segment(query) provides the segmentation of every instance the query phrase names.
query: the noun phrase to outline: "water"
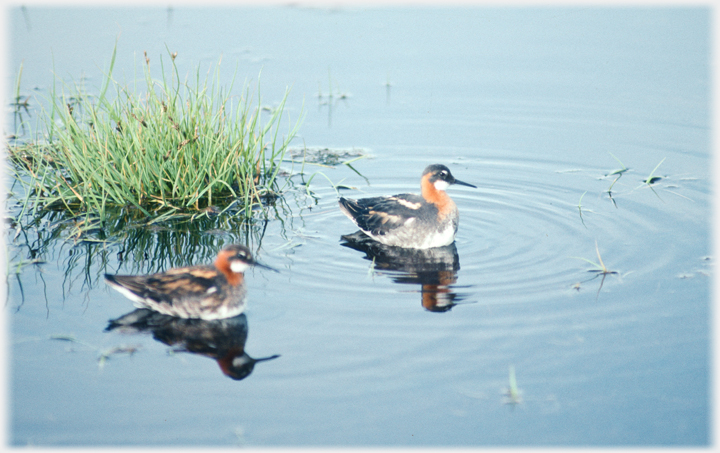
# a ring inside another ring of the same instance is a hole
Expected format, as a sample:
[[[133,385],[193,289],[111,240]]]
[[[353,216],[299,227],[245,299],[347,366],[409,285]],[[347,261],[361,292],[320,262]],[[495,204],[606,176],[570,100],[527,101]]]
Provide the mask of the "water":
[[[129,80],[146,50],[154,65],[167,50],[177,51],[181,73],[222,59],[222,75],[260,80],[263,99],[271,105],[292,84],[288,115],[306,114],[296,145],[366,149],[373,157],[353,163],[364,179],[346,166],[305,168],[358,189],[341,191],[345,196],[360,197],[418,191],[420,173],[428,163],[446,163],[457,178],[479,186],[449,188],[462,214],[450,266],[420,274],[369,261],[364,253],[341,245],[340,237],[356,230],[337,208],[335,192],[321,175],[312,180],[316,199],[307,197],[299,179],[286,197],[288,216],[247,230],[233,222],[211,231],[139,231],[136,251],[120,260],[118,243],[106,246],[50,240],[40,253],[46,264],[24,266],[16,278],[11,274],[7,314],[11,330],[9,440],[12,445],[70,446],[149,445],[344,446],[708,446],[710,439],[710,280],[714,261],[710,249],[709,8],[439,8],[387,9],[282,7],[202,10],[175,6],[171,9],[14,9],[11,13],[11,69],[23,64],[23,93],[46,93],[52,81],[50,72],[98,85],[118,34],[117,78]],[[251,374],[238,381],[227,377],[214,356],[182,352],[147,333],[104,332],[107,322],[133,310],[130,302],[101,283],[101,272],[146,271],[161,262],[209,260],[223,242],[244,241],[259,247],[260,260],[282,272],[254,271],[247,275],[252,299],[239,329],[247,329],[243,352],[253,358],[280,357],[255,364]],[[508,405],[509,367],[515,367],[521,402]],[[21,236],[9,248],[11,262],[29,258]],[[610,275],[587,272],[598,259],[595,244]],[[663,177],[651,187],[642,183],[662,161],[654,175]],[[630,168],[613,184],[612,170]],[[97,359],[115,347],[127,352]]]

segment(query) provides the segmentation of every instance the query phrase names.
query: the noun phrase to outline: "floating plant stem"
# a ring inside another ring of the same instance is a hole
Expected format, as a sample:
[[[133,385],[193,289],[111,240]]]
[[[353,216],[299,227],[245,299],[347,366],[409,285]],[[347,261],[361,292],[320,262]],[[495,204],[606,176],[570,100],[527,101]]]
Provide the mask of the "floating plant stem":
[[[588,272],[596,273],[596,275],[593,279],[598,276],[602,275],[601,283],[596,295],[596,300],[599,295],[599,293],[604,283],[604,281],[607,275],[617,275],[619,272],[609,270],[605,265],[600,254],[597,242],[595,240],[596,255],[597,253],[598,263],[592,261],[588,259],[580,257],[573,257],[587,262],[595,267],[592,269],[588,270]]]
[[[367,276],[373,279],[376,273],[376,256],[373,256],[370,264],[368,268]]]
[[[596,240],[595,242],[596,254],[597,254],[598,260],[602,269],[602,272],[605,273],[609,273],[609,272],[603,261],[599,251],[598,245]]]
[[[342,180],[337,184],[332,181],[329,177],[320,171],[319,171],[312,174],[306,183],[306,191],[309,196],[312,196],[310,188],[310,184],[316,175],[320,175],[324,177],[330,184],[333,189],[336,193],[336,195],[340,196],[338,188],[346,188],[348,187],[341,184]]]
[[[116,346],[104,351],[101,351],[98,357],[98,366],[100,369],[104,368],[106,361],[115,355],[124,354],[131,356],[135,354],[141,347],[141,345],[124,345]]]
[[[591,269],[587,272],[593,272],[605,274],[615,274],[618,272],[608,270],[604,263],[600,254],[597,242],[596,240],[595,243],[596,252],[598,259],[599,263],[594,262],[588,259],[580,257],[572,257],[574,258],[582,260],[587,262],[591,264],[596,267],[593,269]]]
[[[344,162],[342,163],[348,167],[359,176],[363,178],[369,186],[370,183],[367,177],[366,177],[357,170],[350,164],[356,161],[367,157],[366,155],[362,155]]]
[[[618,175],[620,176],[625,172],[629,170],[616,156],[611,153],[608,153],[623,167],[620,169],[618,169],[611,172],[606,175],[607,176]]]
[[[663,158],[658,164],[651,172],[650,175],[642,182],[649,186],[662,179],[662,177],[654,176],[655,171],[656,171],[666,158]]]
[[[654,190],[653,185],[654,184],[663,178],[659,176],[654,176],[654,174],[666,158],[663,158],[650,173],[648,177],[644,179],[642,184],[638,188],[644,185],[650,188],[655,195],[662,201],[663,201],[659,194]]]
[[[620,178],[623,174],[629,170],[613,153],[609,153],[621,166],[622,168],[613,171],[605,175],[605,177],[610,176],[617,175],[606,192],[613,204],[617,209],[617,204],[614,199],[612,195],[612,191],[615,184]]]
[[[587,191],[585,191],[581,196],[579,200],[578,207],[580,218],[583,225],[584,226],[587,228],[584,221],[583,216],[582,200]]]
[[[509,365],[509,385],[508,389],[505,394],[507,398],[506,404],[510,404],[514,405],[522,402],[521,393],[519,389],[518,389],[514,365]]]

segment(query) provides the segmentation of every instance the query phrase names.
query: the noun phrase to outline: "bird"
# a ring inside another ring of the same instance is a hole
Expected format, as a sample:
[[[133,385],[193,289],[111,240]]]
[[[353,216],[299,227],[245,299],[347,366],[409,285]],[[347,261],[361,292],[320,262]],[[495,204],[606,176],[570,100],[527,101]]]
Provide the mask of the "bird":
[[[181,318],[211,320],[230,318],[241,314],[245,309],[247,292],[244,283],[244,272],[253,265],[276,271],[272,268],[256,261],[247,247],[237,244],[225,246],[219,253],[213,264],[174,268],[165,272],[146,275],[115,275],[105,274],[105,282],[134,302],[136,308],[146,308],[162,314]]]
[[[421,180],[421,195],[405,193],[387,197],[373,197],[356,200],[342,197],[338,200],[341,209],[366,235],[384,245],[406,248],[423,249],[446,246],[453,243],[458,227],[459,215],[457,206],[445,191],[450,185],[455,184],[476,188],[477,186],[455,179],[446,165],[434,164],[425,168]]]

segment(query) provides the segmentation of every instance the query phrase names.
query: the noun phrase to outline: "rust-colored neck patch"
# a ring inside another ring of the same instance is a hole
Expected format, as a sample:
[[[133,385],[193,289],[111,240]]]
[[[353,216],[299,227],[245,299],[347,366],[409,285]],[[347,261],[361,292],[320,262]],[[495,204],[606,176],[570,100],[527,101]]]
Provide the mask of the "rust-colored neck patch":
[[[217,269],[224,274],[229,284],[233,286],[237,286],[243,283],[244,274],[240,273],[233,272],[230,267],[229,257],[232,253],[224,250],[219,253],[214,264]]]
[[[216,360],[223,374],[232,378],[236,375],[235,371],[233,368],[233,362],[236,357],[242,356],[244,352],[244,348],[238,347],[232,347],[223,357],[217,357]]]
[[[422,177],[421,182],[422,197],[429,203],[434,204],[438,210],[438,217],[443,220],[447,215],[453,209],[454,203],[444,190],[437,190],[432,182],[430,182],[431,172]]]

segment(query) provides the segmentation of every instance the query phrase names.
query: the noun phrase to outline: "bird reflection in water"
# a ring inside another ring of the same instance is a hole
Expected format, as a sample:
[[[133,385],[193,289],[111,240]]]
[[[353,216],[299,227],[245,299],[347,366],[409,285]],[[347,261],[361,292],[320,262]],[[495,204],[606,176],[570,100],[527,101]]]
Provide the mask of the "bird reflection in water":
[[[135,310],[109,322],[106,331],[118,330],[123,333],[152,333],[154,339],[172,347],[175,352],[188,352],[202,355],[216,360],[224,374],[235,380],[242,380],[251,374],[256,363],[277,358],[279,355],[255,359],[245,353],[244,348],[248,333],[248,326],[245,314],[223,319],[208,321],[200,319],[185,319],[162,314],[143,308]]]
[[[410,284],[419,284],[421,288],[421,303],[426,310],[434,312],[447,312],[464,298],[455,292],[452,287],[457,281],[457,272],[460,268],[458,254],[454,242],[446,246],[427,249],[415,249],[387,246],[372,239],[360,230],[352,234],[341,236],[343,246],[366,253],[365,259],[374,261],[375,270],[390,271],[396,274],[391,278],[395,283]]]

